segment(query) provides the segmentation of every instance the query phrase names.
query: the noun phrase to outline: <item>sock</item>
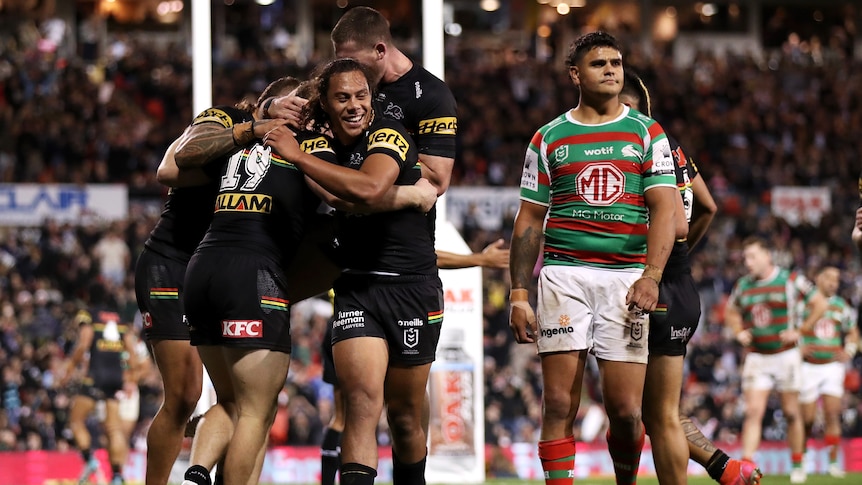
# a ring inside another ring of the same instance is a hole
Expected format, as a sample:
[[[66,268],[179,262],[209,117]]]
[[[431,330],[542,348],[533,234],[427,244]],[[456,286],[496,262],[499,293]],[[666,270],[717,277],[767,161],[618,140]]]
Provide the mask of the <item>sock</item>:
[[[393,459],[393,485],[426,485],[425,479],[426,457],[424,457],[418,462],[411,464],[407,464],[399,460],[393,449],[392,461]]]
[[[720,481],[726,467],[727,467],[730,457],[720,449],[715,451],[708,461],[705,468],[711,478],[716,481]]]
[[[377,472],[375,469],[358,463],[347,463],[342,465],[340,469],[341,483],[343,485],[373,485]]]
[[[840,437],[836,435],[824,435],[824,442],[830,450],[828,450],[829,456],[829,463],[833,464],[837,463],[838,457],[838,453],[840,441]]]
[[[212,485],[209,471],[204,467],[200,465],[193,465],[187,469],[184,476],[184,480],[192,482],[198,485]]]
[[[538,446],[538,454],[540,458],[546,485],[569,485],[573,483],[574,465],[576,450],[576,444],[573,436],[555,440],[539,441]]]
[[[111,466],[113,477],[121,476],[122,465],[112,463]]]
[[[617,485],[634,485],[636,481],[642,449],[644,444],[645,433],[642,431],[640,438],[634,443],[622,442],[615,439],[608,430],[606,435],[609,452],[612,458]]]
[[[92,458],[92,450],[89,448],[82,450],[81,451],[82,458],[85,463],[88,463]]]
[[[213,485],[224,485],[224,474],[221,470],[221,467],[219,467],[216,472],[214,478]]]
[[[792,468],[800,468],[802,467],[803,457],[804,455],[801,453],[791,453]]]
[[[341,464],[340,453],[341,432],[328,427],[325,433],[321,447],[321,485],[334,485],[335,481],[335,477]]]

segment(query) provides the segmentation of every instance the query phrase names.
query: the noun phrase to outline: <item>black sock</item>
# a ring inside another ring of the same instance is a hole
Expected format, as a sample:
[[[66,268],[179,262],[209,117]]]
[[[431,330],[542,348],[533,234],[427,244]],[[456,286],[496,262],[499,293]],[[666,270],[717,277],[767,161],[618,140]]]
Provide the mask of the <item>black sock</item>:
[[[88,449],[81,450],[82,457],[84,462],[87,463],[91,460],[92,456],[92,451],[89,447]]]
[[[328,427],[325,433],[321,447],[321,485],[334,485],[335,481],[335,477],[341,464],[340,453],[341,432]]]
[[[224,473],[221,471],[223,467],[219,467],[216,472],[214,478],[213,485],[224,485]]]
[[[711,478],[716,481],[719,481],[730,459],[730,457],[720,449],[715,451],[708,461],[706,466],[706,470]]]
[[[401,462],[393,451],[392,459],[393,463],[393,485],[423,485],[426,483],[425,478],[426,460],[427,456],[422,458],[420,461],[412,464],[408,464]]]
[[[111,464],[111,468],[113,475],[113,476],[117,476],[121,475],[122,465],[116,464]]]
[[[358,463],[347,463],[342,465],[340,469],[341,485],[373,485],[377,472],[375,469]]]
[[[184,475],[184,479],[195,483],[199,485],[212,485],[212,483],[209,471],[204,467],[200,465],[193,465],[188,468]]]

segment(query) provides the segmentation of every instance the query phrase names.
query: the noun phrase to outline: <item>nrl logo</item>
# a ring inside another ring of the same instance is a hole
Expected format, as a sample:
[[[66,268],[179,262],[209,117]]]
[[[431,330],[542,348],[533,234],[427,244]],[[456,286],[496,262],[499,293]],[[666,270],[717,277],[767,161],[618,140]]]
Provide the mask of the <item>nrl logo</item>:
[[[555,149],[554,154],[555,158],[558,162],[563,161],[568,157],[569,149],[568,145],[563,145]]]
[[[409,348],[413,348],[417,346],[419,342],[419,332],[417,328],[408,328],[404,330],[404,345]]]

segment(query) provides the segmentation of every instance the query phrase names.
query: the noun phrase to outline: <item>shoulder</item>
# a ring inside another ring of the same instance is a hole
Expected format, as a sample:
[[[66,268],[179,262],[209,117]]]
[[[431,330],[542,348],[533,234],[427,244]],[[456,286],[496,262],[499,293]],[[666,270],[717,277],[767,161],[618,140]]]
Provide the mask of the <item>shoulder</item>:
[[[368,128],[367,145],[368,151],[379,149],[389,150],[397,153],[401,159],[406,161],[411,153],[417,153],[413,140],[404,127],[400,122],[394,120],[384,119],[378,119]]]
[[[232,106],[214,106],[203,111],[194,118],[191,124],[196,125],[204,123],[216,123],[226,128],[232,127],[235,124],[246,121],[251,118],[249,114]]]
[[[306,153],[328,161],[334,161],[335,157],[335,147],[330,137],[324,134],[308,131],[303,131],[296,134],[296,139],[301,150]]]

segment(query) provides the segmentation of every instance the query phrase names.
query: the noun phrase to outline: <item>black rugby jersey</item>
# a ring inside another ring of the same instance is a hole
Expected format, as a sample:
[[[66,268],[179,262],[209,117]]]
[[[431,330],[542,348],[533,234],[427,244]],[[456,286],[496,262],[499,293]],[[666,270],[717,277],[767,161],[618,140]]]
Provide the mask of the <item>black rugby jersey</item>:
[[[682,198],[687,221],[691,222],[694,200],[692,181],[699,176],[699,172],[693,161],[687,157],[676,139],[668,135],[668,139],[671,147],[672,154],[675,164],[675,171],[678,189]],[[689,247],[684,238],[675,242],[666,264],[664,274],[670,275],[690,272]]]
[[[287,267],[295,254],[303,235],[306,219],[313,215],[320,203],[305,182],[303,173],[294,165],[259,142],[234,153],[226,162],[221,173],[219,190],[214,203],[212,221],[209,229],[198,247],[198,251],[208,248],[243,248],[266,257],[282,267]]]
[[[423,214],[414,209],[404,209],[396,211],[367,214],[354,214],[336,211],[336,240],[335,257],[342,268],[355,271],[393,273],[402,275],[437,274],[436,255],[434,248],[434,216]],[[338,164],[358,170],[369,155],[379,153],[389,155],[401,168],[394,185],[414,185],[422,175],[418,162],[418,152],[413,140],[401,124],[389,119],[377,118],[354,145],[346,146],[331,138],[314,134],[315,143],[301,142],[303,150],[325,160],[330,156],[321,146],[322,140],[326,140],[334,150]],[[316,151],[309,150],[316,145]]]
[[[424,154],[455,159],[456,146],[457,114],[455,98],[448,86],[440,79],[414,62],[410,70],[392,83],[380,84],[375,95],[375,112],[391,119],[399,121],[413,137],[420,156]]]
[[[203,168],[213,181],[202,186],[171,188],[159,220],[144,245],[163,255],[186,263],[204,236],[212,218],[213,205],[219,186],[222,165],[228,157],[206,164]],[[252,121],[252,114],[230,106],[217,106],[205,110],[192,121],[192,125],[214,122],[228,128],[240,123]]]
[[[126,347],[124,341],[125,334],[130,330],[129,326],[120,322],[119,312],[103,307],[94,307],[89,309],[80,311],[76,317],[81,325],[92,325],[94,332],[93,338],[89,350],[89,362],[87,376],[85,383],[96,386],[115,387],[122,387],[123,381],[123,370]]]

